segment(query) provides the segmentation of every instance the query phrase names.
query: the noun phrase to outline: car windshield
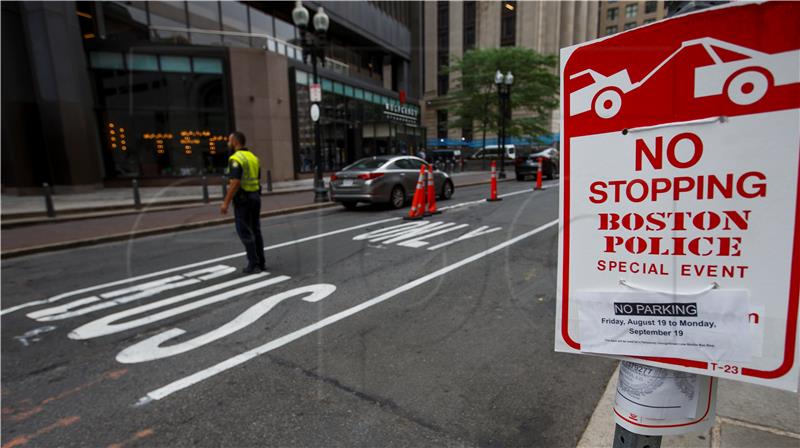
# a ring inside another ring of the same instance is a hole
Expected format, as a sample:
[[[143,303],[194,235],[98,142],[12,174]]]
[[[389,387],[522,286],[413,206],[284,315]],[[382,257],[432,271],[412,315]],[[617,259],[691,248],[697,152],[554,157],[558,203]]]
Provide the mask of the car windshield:
[[[378,168],[385,164],[386,160],[382,159],[370,158],[366,158],[360,160],[349,166],[344,169],[346,171],[354,171],[373,170]]]

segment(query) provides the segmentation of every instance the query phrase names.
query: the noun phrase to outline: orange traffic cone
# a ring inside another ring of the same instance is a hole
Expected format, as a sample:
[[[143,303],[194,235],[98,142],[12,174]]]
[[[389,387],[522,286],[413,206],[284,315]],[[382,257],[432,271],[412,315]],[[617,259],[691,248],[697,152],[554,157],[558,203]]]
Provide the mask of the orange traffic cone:
[[[427,192],[428,196],[427,198],[428,206],[425,212],[425,216],[429,216],[442,213],[438,209],[436,203],[435,181],[434,180],[433,168],[432,165],[428,165],[427,182]]]
[[[540,190],[542,189],[542,185],[543,163],[543,157],[538,157],[538,167],[536,179],[536,183],[535,190]]]
[[[408,216],[404,217],[404,220],[416,220],[420,219],[424,216],[425,204],[424,198],[425,196],[424,186],[425,174],[425,167],[422,165],[419,175],[414,195],[412,201],[412,205],[410,210]]]
[[[490,192],[490,196],[486,201],[499,201],[503,198],[498,198],[497,191],[497,180],[496,165],[496,161],[493,160],[491,163],[491,177]]]

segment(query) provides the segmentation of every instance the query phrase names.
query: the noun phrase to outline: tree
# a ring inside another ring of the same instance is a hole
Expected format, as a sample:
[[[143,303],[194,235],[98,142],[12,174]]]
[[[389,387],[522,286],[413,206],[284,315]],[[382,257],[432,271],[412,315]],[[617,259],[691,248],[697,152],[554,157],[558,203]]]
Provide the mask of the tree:
[[[448,96],[449,110],[456,118],[450,123],[451,127],[464,128],[478,122],[483,134],[483,147],[487,130],[497,133],[498,129],[499,107],[497,88],[494,83],[495,74],[498,69],[504,74],[511,70],[514,76],[514,82],[511,90],[510,105],[511,110],[524,110],[532,113],[524,117],[514,117],[506,123],[506,135],[520,137],[531,137],[549,132],[548,121],[551,113],[558,105],[557,97],[559,80],[555,72],[557,61],[556,55],[544,55],[530,49],[518,47],[495,48],[470,50],[460,59],[455,60],[447,72],[455,77],[454,88]]]

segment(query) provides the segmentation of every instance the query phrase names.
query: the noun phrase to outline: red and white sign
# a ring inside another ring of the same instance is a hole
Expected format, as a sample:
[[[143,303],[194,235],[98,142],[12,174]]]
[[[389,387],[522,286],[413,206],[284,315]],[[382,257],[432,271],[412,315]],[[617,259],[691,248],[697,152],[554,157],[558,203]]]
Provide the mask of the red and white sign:
[[[312,83],[309,87],[309,98],[312,103],[320,103],[322,100],[322,91],[320,83]]]
[[[660,367],[722,377],[797,391],[799,374],[798,305],[800,298],[800,39],[800,4],[785,1],[728,5],[672,18],[561,51],[562,182],[560,208],[561,216],[556,351],[608,355]]]

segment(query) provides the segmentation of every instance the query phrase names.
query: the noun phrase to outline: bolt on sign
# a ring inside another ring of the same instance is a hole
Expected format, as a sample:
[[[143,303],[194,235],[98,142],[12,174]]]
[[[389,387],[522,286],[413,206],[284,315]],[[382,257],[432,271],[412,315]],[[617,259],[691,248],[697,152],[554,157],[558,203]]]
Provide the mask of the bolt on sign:
[[[798,305],[800,286],[800,209],[798,181],[800,162],[800,4],[789,2],[734,3],[653,23],[630,31],[561,50],[562,184],[556,351],[614,356],[644,365],[744,381],[794,391],[798,390]]]

